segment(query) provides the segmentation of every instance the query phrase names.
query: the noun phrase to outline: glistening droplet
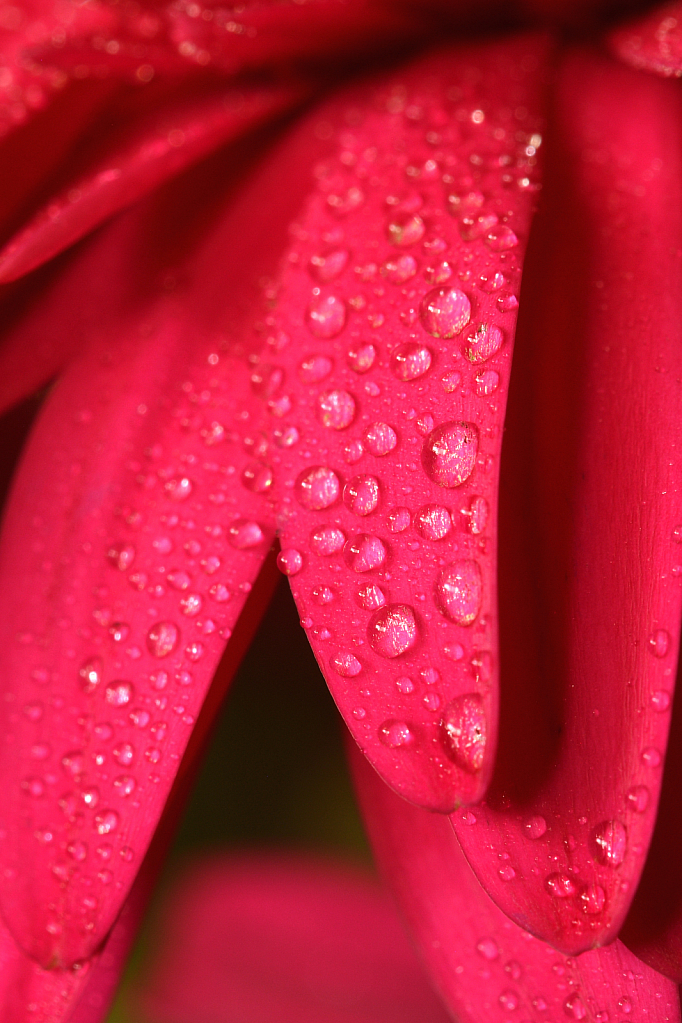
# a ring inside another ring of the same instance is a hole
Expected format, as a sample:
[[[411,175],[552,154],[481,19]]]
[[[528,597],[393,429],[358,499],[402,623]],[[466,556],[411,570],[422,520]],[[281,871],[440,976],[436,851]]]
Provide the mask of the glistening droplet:
[[[478,363],[483,362],[494,356],[500,349],[504,342],[504,336],[500,328],[490,323],[481,323],[467,337],[461,347],[462,354],[472,363]]]
[[[447,705],[442,721],[442,727],[445,748],[453,761],[460,767],[470,773],[475,773],[482,767],[485,755],[486,736],[487,732],[485,714],[481,698],[478,693],[468,693],[454,699]]]
[[[478,430],[473,423],[453,421],[441,425],[432,430],[425,441],[422,450],[422,465],[428,477],[442,487],[451,488],[458,487],[470,477],[475,467],[478,450]]]
[[[618,820],[606,820],[597,825],[592,834],[593,852],[597,860],[604,865],[615,867],[619,866],[624,860],[627,846],[627,832],[625,826]]]
[[[471,625],[479,613],[482,599],[482,580],[480,568],[477,562],[471,559],[465,559],[451,564],[442,569],[436,582],[436,601],[440,611],[446,617],[462,627]]]
[[[346,306],[342,299],[334,295],[329,295],[315,298],[309,305],[307,313],[307,321],[310,332],[317,338],[327,340],[336,337],[344,328],[346,320]]]
[[[418,627],[413,609],[407,604],[389,604],[375,612],[372,616],[368,625],[367,634],[370,644],[375,652],[386,658],[392,658],[397,657],[407,652],[415,646],[418,638]]]
[[[420,307],[420,319],[425,330],[434,337],[441,338],[450,338],[461,332],[470,320],[471,312],[470,302],[466,295],[458,289],[453,287],[444,287],[430,290],[422,301]]]
[[[338,476],[329,468],[325,466],[317,466],[303,471],[296,480],[295,491],[299,503],[308,510],[322,510],[331,506],[337,501],[340,495],[341,487]]]
[[[414,735],[412,730],[407,722],[395,720],[387,720],[382,723],[379,730],[379,737],[383,744],[392,749],[411,747],[414,743]]]

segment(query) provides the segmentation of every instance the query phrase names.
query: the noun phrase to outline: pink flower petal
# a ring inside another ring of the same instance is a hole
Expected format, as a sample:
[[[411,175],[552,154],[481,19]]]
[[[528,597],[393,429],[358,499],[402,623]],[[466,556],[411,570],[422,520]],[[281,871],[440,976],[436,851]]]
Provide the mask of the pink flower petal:
[[[145,97],[141,112],[114,109],[109,114],[115,126],[103,137],[97,133],[92,140],[86,139],[73,157],[75,172],[18,233],[13,236],[0,252],[0,282],[15,279],[56,255],[113,213],[131,203],[212,150],[279,113],[300,98],[301,89],[290,85],[235,88],[183,81],[159,96]],[[121,119],[116,127],[116,112]]]
[[[680,77],[682,73],[682,4],[677,0],[660,5],[624,25],[619,26],[609,35],[609,44],[613,52],[621,59],[635,68],[652,72],[667,77]]]
[[[390,900],[373,878],[358,870],[321,860],[253,854],[247,857],[224,857],[195,864],[182,879],[164,911],[152,975],[139,996],[146,1020],[168,1023],[241,1019],[254,1023],[411,1023],[445,1023],[449,1018],[425,980]]]
[[[612,941],[620,929],[639,880],[654,825],[674,687],[681,609],[679,528],[682,518],[678,473],[681,433],[682,338],[680,100],[677,85],[637,73],[587,50],[569,55],[561,66],[553,127],[557,146],[548,154],[546,207],[524,281],[527,318],[520,328],[503,460],[501,534],[502,707],[498,761],[486,804],[476,811],[476,827],[454,815],[455,828],[470,863],[489,894],[517,923],[569,954]]]
[[[408,69],[349,93],[315,113],[307,132],[320,131],[330,140],[330,156],[313,168],[318,182],[295,226],[294,238],[278,283],[272,323],[290,342],[262,371],[287,384],[269,398],[280,419],[283,570],[289,575],[304,625],[332,693],[362,749],[390,784],[411,800],[443,811],[482,798],[494,759],[497,714],[496,509],[502,427],[513,344],[520,269],[536,189],[540,83],[545,41],[534,37],[434,53]]]
[[[431,976],[454,1017],[461,1023],[501,1023],[516,1018],[535,1023],[546,1020],[614,1020],[644,1018],[662,1023],[681,1019],[677,986],[637,960],[620,942],[570,959],[535,938],[507,918],[487,896],[471,870],[447,821],[439,815],[429,814],[396,797],[353,748],[351,762],[372,844],[381,868],[396,893],[399,904]],[[475,830],[480,807],[459,812],[471,830]]]

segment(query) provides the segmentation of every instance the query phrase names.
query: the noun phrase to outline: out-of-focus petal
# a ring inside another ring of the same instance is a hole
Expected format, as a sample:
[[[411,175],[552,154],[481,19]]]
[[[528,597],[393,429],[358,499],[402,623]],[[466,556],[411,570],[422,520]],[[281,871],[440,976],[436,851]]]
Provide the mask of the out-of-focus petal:
[[[410,67],[344,95],[314,114],[305,131],[324,133],[333,146],[331,158],[316,167],[317,187],[294,226],[292,244],[275,292],[274,325],[288,340],[280,356],[264,361],[258,372],[273,384],[271,401],[279,415],[282,569],[289,576],[305,628],[336,701],[361,747],[389,784],[413,801],[444,811],[481,798],[492,770],[497,724],[496,506],[502,427],[513,344],[520,270],[536,188],[545,40],[535,36],[433,53]]]
[[[571,959],[535,938],[507,918],[487,896],[471,870],[446,819],[426,813],[395,796],[353,748],[351,762],[370,838],[382,872],[390,883],[431,976],[455,1018],[462,1023],[501,1023],[517,1017],[533,1023],[549,1020],[613,1020],[643,1018],[661,1023],[681,1020],[677,986],[643,964],[619,942]],[[480,810],[467,811],[472,819]]]
[[[409,945],[390,898],[370,875],[348,866],[311,858],[253,854],[247,857],[223,857],[198,863],[188,870],[164,909],[151,974],[139,997],[143,1018],[154,1023],[221,1023],[229,1019],[242,1019],[254,1023],[414,1023],[447,1023],[449,1017],[430,988]]]
[[[73,264],[64,288],[80,286],[80,320],[74,324],[85,346],[52,390],[25,454],[5,520],[2,549],[2,672],[5,679],[1,793],[3,915],[18,942],[45,965],[68,965],[92,953],[111,926],[146,851],[217,662],[270,545],[274,530],[269,498],[273,474],[264,428],[264,407],[251,391],[247,345],[241,345],[243,323],[250,323],[262,276],[273,273],[300,197],[294,182],[274,208],[265,202],[279,182],[280,163],[253,178],[237,203],[215,210],[201,190],[205,168],[198,168],[169,192],[117,219]],[[97,276],[109,258],[109,288],[104,309],[98,307]],[[199,248],[182,231],[183,217],[190,230],[211,229]],[[231,170],[217,160],[212,173],[227,185]],[[180,263],[174,248],[192,252]]]
[[[275,116],[302,98],[302,87],[293,85],[232,87],[214,83],[184,81],[179,85],[173,84],[160,98],[152,97],[154,105],[149,111],[144,104],[141,110],[104,133],[87,137],[70,158],[67,179],[22,229],[11,238],[0,252],[0,282],[13,280],[52,258],[111,215],[147,193],[212,150]]]
[[[452,817],[466,855],[488,893],[517,923],[569,954],[614,940],[621,926],[642,871],[655,819],[674,687],[681,612],[679,463],[682,439],[681,100],[676,84],[640,74],[594,52],[569,53],[560,67],[556,106],[551,119],[557,142],[547,155],[547,198],[539,235],[527,261],[502,472],[501,554],[502,702],[498,761],[486,804],[476,811],[476,826],[461,812]]]
[[[635,19],[620,26],[611,32],[608,39],[611,50],[621,59],[635,68],[652,72],[667,77],[682,77],[682,4],[677,0],[673,2],[658,6]]]

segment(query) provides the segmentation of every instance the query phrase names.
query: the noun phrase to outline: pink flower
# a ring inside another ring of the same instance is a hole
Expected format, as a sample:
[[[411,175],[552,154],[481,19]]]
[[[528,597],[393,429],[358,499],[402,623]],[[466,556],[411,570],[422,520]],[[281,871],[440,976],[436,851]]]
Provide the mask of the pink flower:
[[[680,113],[676,7],[616,31],[581,43],[532,33],[466,40],[458,5],[326,0],[298,3],[124,5],[27,3],[4,11],[4,245],[0,268],[6,328],[0,356],[0,399],[6,408],[52,382],[12,487],[0,547],[0,668],[3,678],[0,811],[0,901],[7,1020],[99,1020],[214,712],[272,591],[274,535],[313,649],[357,744],[398,797],[359,763],[358,784],[374,842],[442,995],[459,1017],[542,1019],[549,1004],[575,1018],[614,1019],[619,1013],[677,1020],[682,926],[676,762],[671,763],[653,845],[679,643],[682,518],[679,473],[682,348]]]

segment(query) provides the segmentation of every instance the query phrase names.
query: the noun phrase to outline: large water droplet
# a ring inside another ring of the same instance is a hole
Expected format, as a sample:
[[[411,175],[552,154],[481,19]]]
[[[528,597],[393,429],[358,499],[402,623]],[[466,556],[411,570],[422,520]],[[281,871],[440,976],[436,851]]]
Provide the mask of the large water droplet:
[[[281,550],[277,557],[277,566],[282,573],[287,576],[292,576],[299,573],[303,567],[303,558],[300,552],[292,548]]]
[[[332,659],[331,663],[333,668],[340,676],[352,678],[358,675],[362,669],[362,665],[352,652],[344,651],[339,651]]]
[[[421,322],[425,330],[434,337],[441,338],[450,338],[461,332],[470,320],[471,312],[470,302],[466,295],[458,289],[453,287],[435,288],[428,292],[421,302],[420,313]]]
[[[298,476],[295,487],[296,496],[300,504],[309,510],[322,510],[331,506],[337,501],[340,495],[341,486],[338,476],[330,468],[323,466],[318,466],[313,468],[305,470]]]
[[[366,430],[365,437],[366,446],[370,453],[376,457],[382,457],[391,453],[395,448],[397,444],[397,435],[395,431],[389,424],[382,422],[375,422]]]
[[[346,537],[344,533],[340,528],[333,526],[324,526],[316,530],[311,534],[310,541],[310,546],[314,553],[323,556],[330,556],[339,552],[343,547],[346,541]]]
[[[452,520],[449,512],[446,508],[439,505],[430,504],[423,507],[414,515],[414,526],[419,535],[431,541],[437,541],[446,537],[452,531]]]
[[[147,634],[146,641],[147,647],[152,656],[159,658],[165,657],[174,651],[179,642],[180,636],[179,630],[173,622],[167,621],[160,621],[151,626]]]
[[[452,563],[441,570],[436,585],[436,600],[441,613],[455,623],[462,626],[471,625],[479,613],[482,599],[482,579],[478,562],[468,559]]]
[[[408,342],[398,346],[391,354],[390,366],[395,376],[401,381],[409,381],[419,378],[429,371],[432,361],[431,351],[425,346],[412,342]]]
[[[379,729],[379,737],[383,744],[392,749],[411,747],[414,743],[414,735],[409,725],[405,721],[392,720],[388,720],[383,722]]]
[[[456,698],[447,705],[442,721],[444,741],[447,752],[458,766],[471,773],[479,771],[484,761],[487,729],[483,705],[480,695],[476,693],[468,693]]]
[[[344,559],[349,568],[358,573],[364,573],[379,568],[385,561],[387,554],[386,547],[379,537],[366,534],[358,534],[351,538],[344,547]]]
[[[495,355],[500,349],[504,341],[504,336],[500,328],[493,324],[487,323],[482,323],[468,335],[461,348],[462,352],[471,363],[479,363],[485,361]]]
[[[422,451],[422,463],[427,476],[441,486],[449,488],[458,487],[470,477],[475,467],[478,450],[478,430],[473,423],[455,421],[443,424],[431,431],[424,443]]]
[[[310,303],[307,313],[307,322],[309,330],[315,337],[325,340],[331,339],[339,335],[345,326],[346,318],[346,306],[342,299],[334,295],[329,295],[322,297],[317,297]]]
[[[363,475],[354,477],[345,486],[343,492],[343,501],[347,508],[358,516],[366,516],[374,512],[378,506],[380,497],[379,483],[375,476]]]
[[[625,826],[618,820],[606,820],[597,825],[592,834],[593,850],[596,859],[604,865],[615,867],[619,866],[624,860],[627,846],[627,832]]]
[[[356,406],[355,401],[351,394],[343,390],[331,389],[318,395],[317,402],[318,418],[325,427],[337,430],[345,429],[351,424],[355,416]]]
[[[413,609],[407,604],[390,604],[375,612],[371,618],[367,630],[367,634],[371,647],[380,655],[387,658],[394,658],[407,652],[415,646],[418,638],[418,627]]]

